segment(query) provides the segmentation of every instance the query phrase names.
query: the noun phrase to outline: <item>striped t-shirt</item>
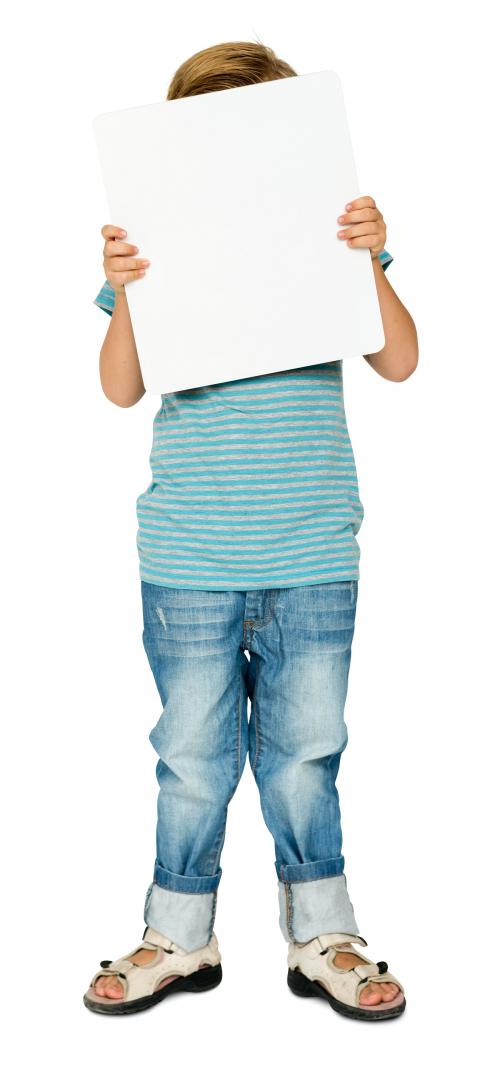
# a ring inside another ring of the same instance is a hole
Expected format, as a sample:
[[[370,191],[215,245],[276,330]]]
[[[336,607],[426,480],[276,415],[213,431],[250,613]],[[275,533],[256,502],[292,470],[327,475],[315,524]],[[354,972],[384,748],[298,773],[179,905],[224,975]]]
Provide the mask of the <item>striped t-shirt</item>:
[[[136,501],[139,570],[142,581],[173,587],[212,590],[242,590],[295,586],[359,579],[360,548],[356,539],[365,513],[359,496],[356,467],[345,416],[343,392],[343,361],[329,362],[164,394],[154,420],[150,465],[153,479]],[[115,292],[106,280],[93,303],[112,315]],[[379,257],[385,271],[393,257],[384,249]]]

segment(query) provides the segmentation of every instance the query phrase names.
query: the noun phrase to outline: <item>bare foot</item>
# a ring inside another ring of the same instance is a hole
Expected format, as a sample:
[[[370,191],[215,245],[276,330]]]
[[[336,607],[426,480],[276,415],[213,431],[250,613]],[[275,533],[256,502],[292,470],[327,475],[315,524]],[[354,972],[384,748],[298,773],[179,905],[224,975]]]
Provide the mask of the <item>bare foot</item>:
[[[395,998],[400,991],[400,987],[396,983],[390,982],[368,982],[366,986],[360,994],[359,1003],[371,1006],[384,1002],[389,1002]],[[342,968],[351,968],[363,962],[354,952],[341,952],[337,951],[335,958],[335,965]]]
[[[116,975],[100,976],[95,983],[95,991],[98,995],[117,1000],[123,998],[123,986],[119,978]],[[148,963],[155,957],[157,950],[141,948],[135,953],[125,958],[129,959],[138,965]],[[159,984],[158,988],[161,988],[179,976],[173,975],[167,977]],[[202,964],[204,968],[208,964]]]

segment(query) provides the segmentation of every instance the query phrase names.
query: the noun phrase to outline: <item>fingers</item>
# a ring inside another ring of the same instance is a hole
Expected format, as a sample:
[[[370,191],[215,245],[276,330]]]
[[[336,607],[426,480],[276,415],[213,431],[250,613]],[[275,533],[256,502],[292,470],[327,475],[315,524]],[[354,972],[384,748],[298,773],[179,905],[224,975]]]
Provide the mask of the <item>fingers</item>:
[[[138,252],[138,246],[127,243],[125,241],[117,239],[108,239],[104,245],[104,256],[133,255]]]
[[[347,204],[345,213],[337,218],[338,223],[345,224],[343,229],[337,232],[338,238],[344,240],[350,247],[367,247],[373,252],[379,252],[384,248],[386,237],[386,228],[383,216],[377,207],[372,197],[366,196],[357,198]]]
[[[118,227],[111,225],[106,225],[102,227],[101,233],[106,238],[104,246],[104,258],[111,257],[133,255],[139,251],[138,247],[132,244],[125,242],[122,238],[126,235],[126,231]]]
[[[385,247],[385,226],[382,231],[378,228],[374,230],[373,223],[362,223],[337,233],[338,238],[345,241],[348,246],[353,247],[365,247],[369,248],[374,252],[379,252]]]
[[[132,244],[125,242],[123,238],[126,237],[126,230],[111,224],[105,224],[101,230],[101,234],[105,237],[104,252],[104,257],[116,256],[133,255],[138,252],[138,247]]]
[[[342,239],[356,238],[370,234],[374,237],[381,237],[385,228],[371,222],[360,223],[342,230],[338,231],[338,236]]]
[[[374,220],[382,219],[382,216],[380,212],[377,208],[361,208],[363,209],[352,210],[338,217],[337,222],[354,223],[359,221]]]
[[[122,237],[126,237],[126,230],[120,227],[110,224],[106,224],[102,227],[101,232],[102,236],[106,238]]]
[[[114,256],[104,258],[104,269],[106,277],[110,285],[114,287],[119,287],[144,276],[149,265],[149,261],[140,259],[126,257]]]
[[[110,285],[118,287],[145,275],[147,267],[151,264],[148,259],[138,258],[134,255],[139,251],[138,247],[125,241],[126,232],[123,228],[110,224],[105,224],[100,231],[105,240],[103,262],[106,277]]]
[[[357,198],[346,204],[346,209],[349,211],[353,209],[355,210],[363,208],[375,208],[376,206],[375,202],[373,198],[369,196],[363,196]]]
[[[368,236],[351,238],[346,240],[346,244],[350,247],[358,247],[369,248],[371,252],[378,253],[382,251],[385,246],[385,241],[382,241],[379,237],[372,234],[366,235]]]
[[[104,257],[104,266],[105,270],[109,270],[115,272],[123,272],[145,268],[150,265],[150,260],[132,257],[116,256],[112,257]]]
[[[106,277],[109,283],[113,288],[122,286],[131,281],[135,280],[144,276],[146,272],[146,268],[136,269],[138,270],[110,271],[106,271]]]

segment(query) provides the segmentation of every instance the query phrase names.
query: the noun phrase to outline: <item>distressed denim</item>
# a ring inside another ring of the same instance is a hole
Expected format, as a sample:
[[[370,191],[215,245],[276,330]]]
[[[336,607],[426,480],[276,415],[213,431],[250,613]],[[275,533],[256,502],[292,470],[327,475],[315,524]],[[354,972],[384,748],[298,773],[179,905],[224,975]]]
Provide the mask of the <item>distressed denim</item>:
[[[159,790],[157,801],[156,857],[144,907],[144,921],[190,952],[208,942],[213,931],[228,807],[248,758],[258,787],[263,818],[274,840],[280,928],[286,941],[304,942],[326,931],[360,934],[346,886],[337,775],[348,734],[344,717],[358,590],[357,579],[298,587],[217,591],[168,587],[141,581],[144,626],[143,643],[162,703],[162,712],[149,737],[159,758],[155,769]]]

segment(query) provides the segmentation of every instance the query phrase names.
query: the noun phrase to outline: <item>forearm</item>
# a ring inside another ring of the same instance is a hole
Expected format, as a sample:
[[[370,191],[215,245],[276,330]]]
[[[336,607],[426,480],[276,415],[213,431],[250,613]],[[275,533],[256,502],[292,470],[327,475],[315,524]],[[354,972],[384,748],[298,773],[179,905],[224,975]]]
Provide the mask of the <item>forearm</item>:
[[[116,291],[115,305],[108,330],[100,353],[99,370],[102,389],[108,399],[119,406],[129,407],[135,404],[145,394],[145,389],[139,363],[126,295],[124,291]]]
[[[385,338],[385,345],[379,352],[363,356],[376,372],[386,379],[394,381],[403,381],[413,373],[418,363],[418,339],[415,325],[411,316],[394,291],[386,276],[378,257],[372,260]]]

